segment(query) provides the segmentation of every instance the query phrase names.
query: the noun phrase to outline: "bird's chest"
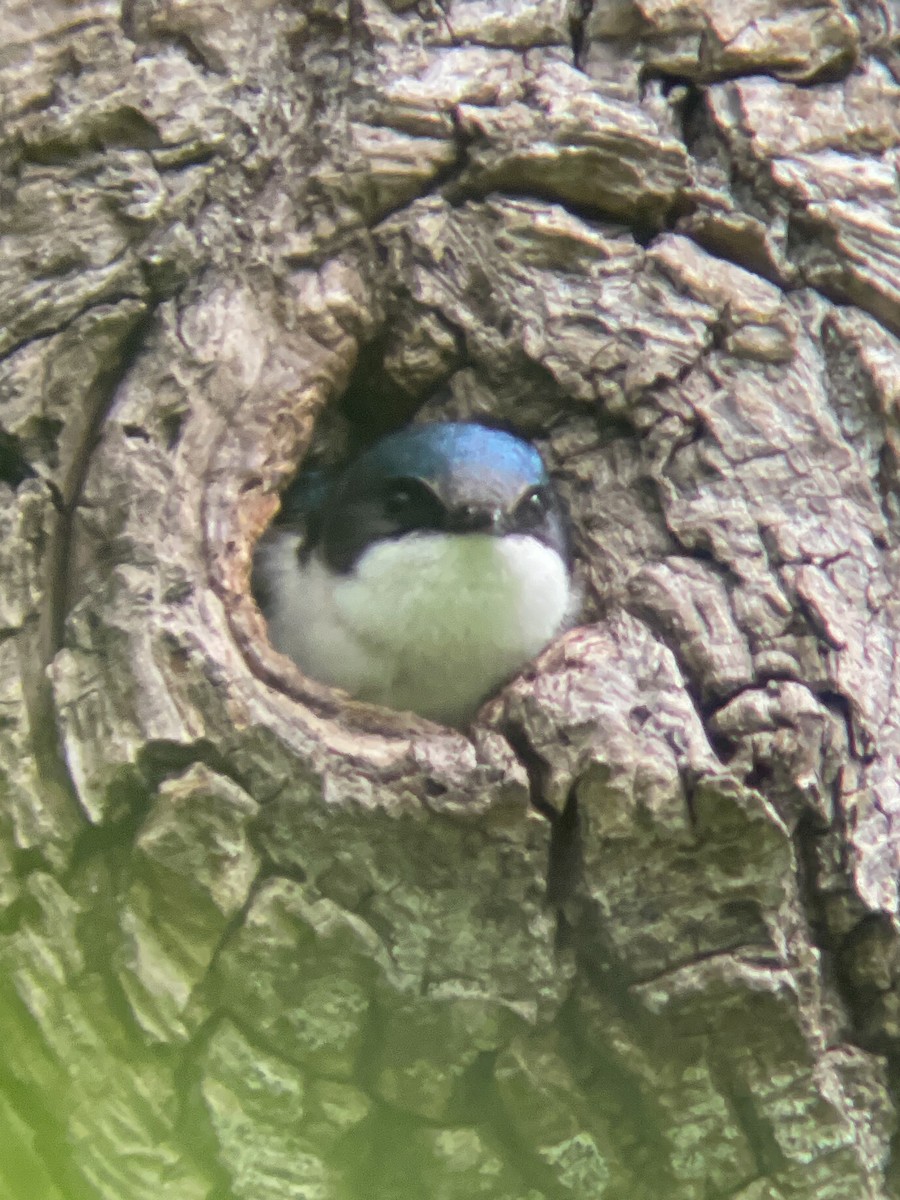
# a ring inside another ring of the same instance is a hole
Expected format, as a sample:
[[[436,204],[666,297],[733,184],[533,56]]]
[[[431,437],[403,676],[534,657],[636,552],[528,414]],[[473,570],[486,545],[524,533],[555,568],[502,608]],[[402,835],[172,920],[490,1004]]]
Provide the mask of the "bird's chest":
[[[484,697],[513,675],[553,637],[566,619],[571,596],[567,569],[556,552],[527,535],[508,536],[419,534],[377,545],[363,555],[352,574],[336,577],[316,556],[298,561],[298,536],[271,538],[259,552],[259,568],[270,592],[266,609],[272,643],[315,679],[347,689],[352,695],[453,723],[464,722]]]
[[[438,715],[454,712],[454,707],[490,691],[536,654],[557,631],[565,615],[569,596],[567,571],[556,553],[529,536],[515,535],[503,538],[473,534],[457,536],[423,534],[380,545],[362,557],[355,573],[335,587],[334,600],[345,627],[387,665],[391,703]]]

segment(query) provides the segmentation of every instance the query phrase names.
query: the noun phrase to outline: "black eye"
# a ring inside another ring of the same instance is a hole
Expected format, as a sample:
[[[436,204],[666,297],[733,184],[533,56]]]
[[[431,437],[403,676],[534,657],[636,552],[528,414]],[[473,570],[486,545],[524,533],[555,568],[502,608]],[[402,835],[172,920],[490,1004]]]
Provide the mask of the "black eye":
[[[401,517],[412,513],[421,502],[422,488],[410,480],[396,480],[389,483],[385,498],[385,508],[392,516]]]
[[[440,528],[443,520],[443,509],[436,495],[422,481],[412,478],[399,478],[388,481],[383,494],[384,511],[393,523],[401,530]]]
[[[515,520],[518,527],[527,529],[536,527],[544,518],[549,510],[551,501],[549,493],[545,488],[537,487],[526,492],[516,505],[515,512]]]

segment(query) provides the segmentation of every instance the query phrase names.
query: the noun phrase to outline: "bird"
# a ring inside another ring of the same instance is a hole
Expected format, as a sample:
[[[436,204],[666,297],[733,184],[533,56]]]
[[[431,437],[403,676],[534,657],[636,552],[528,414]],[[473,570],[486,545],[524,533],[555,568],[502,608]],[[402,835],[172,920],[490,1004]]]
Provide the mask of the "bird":
[[[304,674],[362,700],[413,713],[449,726],[466,727],[485,700],[518,673],[569,623],[576,605],[566,515],[537,447],[519,436],[475,422],[441,421],[408,426],[381,438],[342,468],[332,472],[302,472],[282,496],[281,511],[254,550],[251,590],[265,618],[271,645],[296,663]]]

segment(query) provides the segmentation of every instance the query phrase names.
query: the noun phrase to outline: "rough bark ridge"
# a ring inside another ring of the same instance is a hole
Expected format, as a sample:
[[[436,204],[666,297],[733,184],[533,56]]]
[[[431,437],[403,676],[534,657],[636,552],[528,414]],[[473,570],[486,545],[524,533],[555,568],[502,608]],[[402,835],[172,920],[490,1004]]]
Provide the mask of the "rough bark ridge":
[[[897,1194],[891,1167],[900,963],[895,818],[900,803],[897,563],[900,370],[900,71],[896,6],[871,0],[570,0],[311,0],[289,3],[11,1],[1,13],[2,223],[0,366],[0,788],[0,1197],[45,1200],[464,1200],[879,1200]],[[542,442],[573,512],[589,619],[487,708],[471,737],[341,702],[304,681],[269,650],[246,588],[249,550],[306,447],[326,459],[426,404],[429,413],[505,419]]]

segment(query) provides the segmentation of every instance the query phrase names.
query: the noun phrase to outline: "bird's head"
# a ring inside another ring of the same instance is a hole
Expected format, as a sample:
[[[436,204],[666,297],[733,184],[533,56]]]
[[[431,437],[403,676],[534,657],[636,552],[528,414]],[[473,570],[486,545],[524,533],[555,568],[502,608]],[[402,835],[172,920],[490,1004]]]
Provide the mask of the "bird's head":
[[[458,535],[477,533],[499,536],[527,534],[550,547],[568,562],[565,529],[559,503],[541,456],[532,445],[509,433],[472,423],[454,422],[408,427],[379,441],[351,464],[327,490],[310,539],[325,562],[334,572],[351,572],[363,553],[375,543],[422,532]]]

